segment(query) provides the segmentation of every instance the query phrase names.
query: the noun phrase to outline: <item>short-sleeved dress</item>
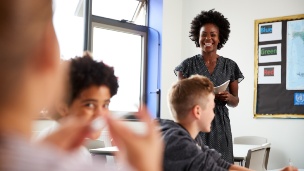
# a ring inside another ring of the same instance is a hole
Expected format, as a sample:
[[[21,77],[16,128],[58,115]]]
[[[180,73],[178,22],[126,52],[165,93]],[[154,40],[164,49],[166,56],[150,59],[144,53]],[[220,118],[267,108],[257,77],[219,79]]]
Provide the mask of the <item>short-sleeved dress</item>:
[[[210,74],[204,62],[202,55],[198,54],[185,60],[179,65],[175,68],[175,72],[180,70],[186,79],[192,75],[197,74],[205,76],[209,78],[214,84],[214,86],[218,86],[222,84],[228,80],[231,82],[237,80],[240,82],[244,79],[244,77],[237,64],[233,60],[220,56],[218,58],[216,65],[212,74]],[[206,145],[217,150],[227,162],[233,163],[233,151],[232,136],[228,109],[226,106],[226,102],[217,100],[215,100],[215,110],[214,108],[215,117],[212,123],[211,133],[200,133],[203,141]],[[228,89],[229,92],[229,86]]]

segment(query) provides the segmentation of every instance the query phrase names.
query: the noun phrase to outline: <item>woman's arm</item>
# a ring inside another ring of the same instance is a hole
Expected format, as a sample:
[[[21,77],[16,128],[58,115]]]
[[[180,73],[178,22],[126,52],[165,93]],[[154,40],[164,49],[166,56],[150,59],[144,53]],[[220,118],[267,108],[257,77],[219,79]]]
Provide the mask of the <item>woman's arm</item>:
[[[239,102],[238,91],[238,81],[236,80],[232,82],[229,85],[229,89],[230,93],[227,94],[229,94],[227,100],[227,104],[232,107],[236,107],[237,106]]]

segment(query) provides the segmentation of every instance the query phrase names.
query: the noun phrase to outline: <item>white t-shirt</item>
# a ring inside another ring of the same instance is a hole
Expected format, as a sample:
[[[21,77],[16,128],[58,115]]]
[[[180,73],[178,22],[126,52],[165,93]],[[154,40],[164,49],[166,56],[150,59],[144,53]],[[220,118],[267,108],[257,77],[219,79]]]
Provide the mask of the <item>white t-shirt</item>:
[[[79,149],[74,152],[74,158],[78,157],[78,160],[83,160],[81,161],[89,164],[92,164],[92,157],[90,152],[83,146],[82,145]],[[34,139],[34,141],[37,141],[42,139],[48,135],[54,132],[59,126],[59,125],[56,121],[54,124],[49,127],[46,128],[41,131]]]
[[[95,171],[95,170],[102,171],[106,170],[107,171],[111,170],[112,171],[122,170],[125,171],[130,171],[134,170],[126,163],[125,162],[117,161],[114,163],[109,163],[107,164],[105,158],[104,160],[104,156],[92,156],[90,152],[83,146],[82,145],[79,149],[74,152],[70,153],[69,154],[64,156],[65,157],[72,160],[72,161],[75,165],[76,170],[72,167],[68,168],[66,165],[62,166],[65,169],[71,171],[71,170],[76,171],[80,170]],[[33,137],[33,142],[38,141],[50,134],[54,132],[55,130],[59,128],[60,125],[56,122],[54,122],[54,124],[44,129],[35,137]],[[61,159],[59,158],[54,160],[57,162],[62,163],[66,162],[67,159]],[[56,150],[54,151],[50,148],[44,153],[56,153]],[[40,150],[46,150],[44,149],[31,149],[40,153]],[[47,163],[53,161],[49,161],[48,157],[45,162]],[[50,171],[53,169],[46,170],[42,169],[42,170],[46,171]],[[56,154],[51,154],[50,156],[54,155],[58,155]],[[2,171],[1,169],[0,167],[0,171]],[[31,144],[34,145],[35,143]],[[0,155],[2,155],[1,152]],[[26,146],[25,144],[24,147]],[[87,167],[89,168],[84,168]],[[37,171],[39,170],[38,168]],[[9,170],[4,170],[7,171]],[[62,170],[57,170],[60,171]]]
[[[115,167],[111,168],[103,163],[99,163],[89,164],[76,156],[72,153],[65,153],[58,150],[54,146],[45,144],[34,144],[27,141],[26,139],[19,135],[7,134],[9,135],[0,135],[0,170],[3,171],[66,171],[103,171],[116,170]]]

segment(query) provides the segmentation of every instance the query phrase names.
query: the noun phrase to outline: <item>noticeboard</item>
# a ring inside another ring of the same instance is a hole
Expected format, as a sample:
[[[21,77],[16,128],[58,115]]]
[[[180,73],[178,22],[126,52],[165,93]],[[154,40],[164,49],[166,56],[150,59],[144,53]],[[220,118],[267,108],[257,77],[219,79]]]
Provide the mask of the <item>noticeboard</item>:
[[[254,85],[254,118],[304,118],[304,14],[289,16],[256,20],[255,21],[255,49],[254,72],[255,76]]]

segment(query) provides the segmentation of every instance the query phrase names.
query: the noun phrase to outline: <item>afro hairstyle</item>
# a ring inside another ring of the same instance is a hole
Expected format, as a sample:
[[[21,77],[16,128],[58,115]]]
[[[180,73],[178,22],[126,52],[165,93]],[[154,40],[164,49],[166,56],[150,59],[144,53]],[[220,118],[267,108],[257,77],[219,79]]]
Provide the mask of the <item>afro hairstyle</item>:
[[[119,85],[118,84],[118,78],[114,75],[114,71],[113,67],[111,67],[102,62],[103,61],[98,62],[93,59],[89,53],[85,53],[83,57],[76,57],[72,59],[71,58],[70,64],[69,81],[68,92],[66,98],[68,104],[71,105],[75,99],[79,96],[82,91],[92,86],[105,86],[109,88],[111,97],[115,95],[117,93]]]
[[[223,17],[225,16],[219,12],[213,9],[208,11],[203,11],[194,18],[191,23],[191,28],[189,32],[189,36],[192,41],[194,41],[197,47],[200,47],[199,43],[199,39],[200,31],[201,27],[205,25],[210,23],[215,25],[218,27],[219,31],[219,40],[220,42],[218,44],[217,49],[221,49],[227,41],[229,37],[230,29],[230,24],[227,18]]]

